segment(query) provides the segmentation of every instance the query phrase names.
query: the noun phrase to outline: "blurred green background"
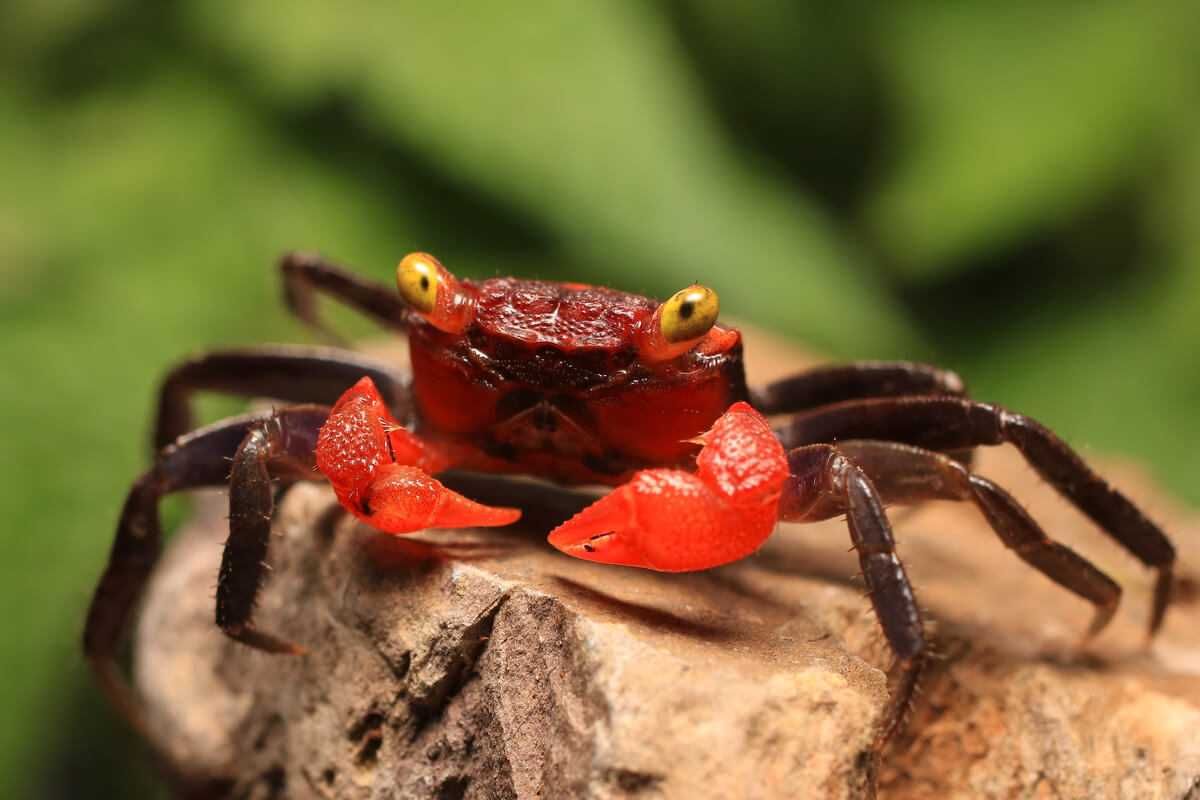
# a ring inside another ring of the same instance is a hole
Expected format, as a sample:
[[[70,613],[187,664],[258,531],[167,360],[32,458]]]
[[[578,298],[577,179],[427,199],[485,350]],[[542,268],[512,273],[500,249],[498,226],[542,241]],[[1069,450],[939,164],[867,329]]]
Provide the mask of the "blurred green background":
[[[316,248],[385,281],[402,253],[426,248],[462,275],[506,274],[587,280],[662,296],[697,278],[719,289],[727,313],[791,335],[835,356],[931,358],[963,372],[977,394],[1041,417],[1086,450],[1134,455],[1185,499],[1200,501],[1200,359],[1200,16],[1194,1],[850,4],[693,2],[363,3],[93,0],[7,0],[0,9],[0,417],[3,421],[0,682],[0,797],[138,797],[155,791],[135,748],[87,683],[76,641],[127,483],[145,464],[151,397],[158,377],[183,354],[215,345],[306,338],[281,310],[273,261],[284,248]],[[369,327],[342,314],[341,328],[365,335]]]

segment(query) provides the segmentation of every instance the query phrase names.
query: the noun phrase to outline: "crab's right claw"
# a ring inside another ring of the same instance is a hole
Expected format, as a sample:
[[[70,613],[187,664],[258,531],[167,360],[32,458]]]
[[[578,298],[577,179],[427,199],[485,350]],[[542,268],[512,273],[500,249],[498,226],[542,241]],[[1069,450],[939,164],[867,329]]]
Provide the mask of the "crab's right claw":
[[[697,458],[696,473],[673,469],[640,470],[628,481],[551,532],[549,543],[567,554],[590,561],[643,567],[663,571],[701,570],[738,560],[756,551],[775,528],[780,490],[788,474],[787,460],[766,419],[746,403],[734,403],[698,441],[704,446]]]
[[[656,469],[637,472],[631,480],[600,499],[551,532],[549,542],[563,552],[582,559],[601,563],[634,566],[670,572],[704,569],[745,556],[735,545],[742,522],[722,498],[694,474],[678,470]]]
[[[564,553],[585,560],[608,564],[654,568],[639,550],[632,494],[627,486],[622,486],[591,504],[573,517],[553,530],[548,538],[550,544]]]

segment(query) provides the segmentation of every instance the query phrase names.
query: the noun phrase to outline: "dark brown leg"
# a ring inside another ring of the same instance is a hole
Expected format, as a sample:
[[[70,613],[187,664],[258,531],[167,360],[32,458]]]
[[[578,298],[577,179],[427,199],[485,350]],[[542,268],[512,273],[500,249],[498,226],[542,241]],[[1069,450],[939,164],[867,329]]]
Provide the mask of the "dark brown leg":
[[[205,353],[178,364],[169,372],[160,389],[154,437],[155,453],[194,427],[191,406],[192,395],[198,391],[211,391],[248,397],[266,397],[292,403],[315,403],[332,405],[343,392],[364,376],[371,377],[394,415],[401,420],[407,419],[407,397],[401,377],[385,365],[352,352],[331,348],[272,345]]]
[[[218,622],[232,636],[257,646],[279,642],[249,628],[249,612],[261,575],[265,544],[273,504],[272,477],[290,481],[320,478],[313,470],[316,436],[329,411],[320,406],[296,406],[268,415],[247,415],[223,421],[183,436],[162,451],[154,467],[134,482],[121,513],[109,561],[93,595],[84,632],[83,648],[100,684],[114,706],[147,741],[151,741],[141,710],[115,661],[129,619],[160,552],[162,538],[157,505],[164,495],[188,489],[230,484],[230,530],[218,590]],[[231,482],[229,455],[234,454]]]
[[[804,521],[845,514],[872,604],[886,639],[896,659],[892,669],[891,698],[875,743],[875,750],[880,751],[898,729],[909,706],[927,656],[922,618],[904,569],[895,552],[895,544],[880,494],[864,470],[830,445],[800,448],[788,453],[791,473],[780,508],[780,519]]]
[[[262,424],[252,426],[235,453],[229,477],[229,532],[219,569],[216,602],[216,623],[230,637],[256,648],[275,653],[300,654],[302,648],[255,628],[252,619],[253,610],[268,567],[266,560],[275,500],[274,477],[289,480],[312,480],[318,477],[315,455],[318,433],[329,412],[327,408],[315,407],[315,411],[286,417],[276,414]]]
[[[814,368],[751,391],[751,403],[766,415],[795,412],[853,399],[919,395],[941,395],[962,396],[966,394],[965,384],[957,374],[941,368],[914,362],[853,362]]]
[[[1095,613],[1084,639],[1097,635],[1111,620],[1120,601],[1121,589],[1113,580],[1068,547],[1050,539],[1024,509],[1004,490],[985,478],[971,473],[959,463],[946,455],[892,442],[848,441],[837,444],[836,450],[852,460],[870,477],[886,504],[905,504],[937,499],[973,502],[978,507],[1002,542],[1026,562],[1055,582],[1093,604]],[[795,452],[832,447],[827,445],[813,445]],[[784,503],[792,504],[794,495],[789,493]]]
[[[1149,628],[1151,637],[1161,626],[1168,604],[1176,551],[1163,532],[1130,501],[1095,473],[1067,444],[1038,422],[995,406],[952,397],[911,397],[852,401],[800,414],[778,432],[785,447],[853,439],[872,439],[900,442],[931,450],[957,450],[982,445],[1013,444],[1042,477],[1116,541],[1158,573]]]
[[[285,304],[290,311],[301,320],[339,344],[342,340],[323,323],[316,311],[315,292],[320,291],[337,299],[366,315],[385,327],[402,331],[406,325],[407,307],[395,289],[363,277],[316,254],[292,252],[284,255],[279,265],[282,274]]]

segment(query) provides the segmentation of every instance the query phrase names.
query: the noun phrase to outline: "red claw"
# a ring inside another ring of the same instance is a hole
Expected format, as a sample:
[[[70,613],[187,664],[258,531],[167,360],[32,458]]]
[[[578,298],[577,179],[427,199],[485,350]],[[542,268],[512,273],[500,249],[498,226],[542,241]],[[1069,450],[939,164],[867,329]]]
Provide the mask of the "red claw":
[[[507,525],[517,520],[522,513],[517,509],[487,506],[473,501],[447,488],[428,473],[449,468],[451,459],[427,445],[400,425],[391,415],[371,380],[364,378],[339,398],[319,434],[317,448],[317,465],[331,483],[340,502],[357,517],[383,532],[399,534],[431,528],[448,528]]]
[[[695,571],[735,561],[756,551],[775,528],[780,493],[788,472],[784,451],[764,418],[746,403],[735,403],[701,438],[705,446],[697,458],[697,473],[665,469],[644,470],[555,529],[549,536],[550,544],[570,555],[596,562],[643,567],[663,571]]]
[[[520,518],[521,512],[516,509],[486,506],[471,500],[447,488],[417,467],[387,464],[378,470],[374,479],[360,496],[358,509],[353,509],[357,515],[379,530],[391,533],[405,533],[428,528],[449,528],[508,525]]]

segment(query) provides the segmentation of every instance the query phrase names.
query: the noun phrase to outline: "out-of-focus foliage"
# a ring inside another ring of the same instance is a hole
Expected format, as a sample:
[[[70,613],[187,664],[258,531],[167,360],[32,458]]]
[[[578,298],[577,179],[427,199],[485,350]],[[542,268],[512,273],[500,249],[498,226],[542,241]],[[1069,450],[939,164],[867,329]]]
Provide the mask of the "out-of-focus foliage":
[[[1086,449],[1134,453],[1184,496],[1200,501],[1200,442],[1200,94],[1200,16],[1191,2],[875,4],[694,3],[280,3],[8,0],[0,9],[0,351],[5,366],[2,573],[4,682],[0,682],[0,796],[134,796],[147,780],[83,678],[76,638],[126,485],[145,463],[148,414],[157,376],[182,354],[211,345],[304,338],[279,308],[272,260],[283,248],[317,248],[383,279],[404,251],[428,248],[464,276],[502,273],[586,280],[662,295],[698,278],[719,288],[727,313],[799,337],[836,356],[935,358],[965,373],[977,394],[1040,416]],[[360,334],[369,328],[342,313],[342,326]]]
[[[918,11],[906,10],[888,21],[883,60],[888,81],[897,88],[897,146],[905,150],[866,204],[873,229],[895,258],[895,266],[917,277],[966,267],[971,255],[1034,229],[1060,224],[1159,160],[1196,62],[1190,43],[1196,29],[1179,23],[1183,6],[1106,3],[1039,3],[1019,1],[980,8],[962,4],[931,4]]]

